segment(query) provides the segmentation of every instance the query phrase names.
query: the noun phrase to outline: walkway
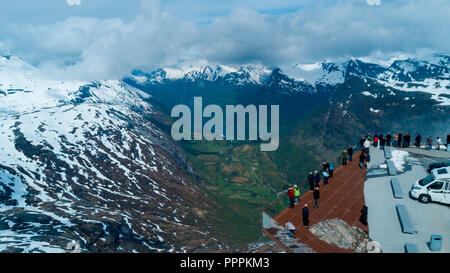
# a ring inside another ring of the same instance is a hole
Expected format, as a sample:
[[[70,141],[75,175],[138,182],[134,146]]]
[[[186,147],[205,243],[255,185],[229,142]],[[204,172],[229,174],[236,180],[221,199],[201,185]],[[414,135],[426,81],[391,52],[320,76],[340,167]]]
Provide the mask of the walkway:
[[[355,226],[367,232],[368,232],[368,227],[361,224],[359,220],[360,215],[360,211],[365,203],[364,192],[365,170],[361,170],[358,165],[359,163],[359,153],[354,156],[353,162],[348,162],[347,166],[342,166],[335,170],[333,178],[329,179],[328,187],[324,188],[321,183],[320,196],[320,208],[313,208],[313,193],[309,191],[301,197],[300,203],[291,209],[286,209],[274,218],[279,224],[284,225],[287,221],[291,221],[296,227],[296,237],[315,251],[319,253],[338,253],[353,252],[355,251],[340,248],[329,244],[321,240],[307,229],[303,228],[301,211],[305,203],[308,204],[310,215],[310,226],[325,220],[335,218],[343,220],[351,226]]]

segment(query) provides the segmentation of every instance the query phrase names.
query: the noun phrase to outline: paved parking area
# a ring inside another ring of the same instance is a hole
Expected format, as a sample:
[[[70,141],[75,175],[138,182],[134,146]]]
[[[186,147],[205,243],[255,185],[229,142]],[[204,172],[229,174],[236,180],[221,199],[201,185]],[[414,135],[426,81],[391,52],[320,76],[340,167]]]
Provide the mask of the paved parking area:
[[[382,246],[383,251],[389,253],[404,253],[404,247],[405,243],[412,243],[417,245],[419,252],[426,253],[431,252],[427,244],[432,234],[438,234],[443,237],[442,248],[441,252],[450,252],[450,206],[436,203],[428,204],[423,204],[412,198],[408,194],[413,183],[417,180],[427,175],[426,169],[431,162],[445,160],[449,155],[447,152],[431,151],[433,154],[421,151],[422,150],[415,151],[408,149],[401,149],[411,153],[406,158],[406,164],[403,172],[399,172],[396,177],[398,178],[404,195],[403,199],[394,199],[390,183],[390,179],[384,166],[384,153],[380,150],[376,148],[371,148],[371,155],[373,163],[367,174],[364,190],[366,203],[369,208],[368,218],[369,222],[369,234],[372,239],[378,241]],[[401,228],[395,208],[396,204],[401,204],[405,205],[415,228],[418,232],[415,234],[403,234]]]

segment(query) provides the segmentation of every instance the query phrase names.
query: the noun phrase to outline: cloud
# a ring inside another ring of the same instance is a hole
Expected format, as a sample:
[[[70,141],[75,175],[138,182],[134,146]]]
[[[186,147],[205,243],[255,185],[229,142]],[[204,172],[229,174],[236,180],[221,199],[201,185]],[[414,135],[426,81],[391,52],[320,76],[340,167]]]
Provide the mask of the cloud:
[[[66,0],[67,5],[72,6],[80,6],[81,4],[81,0]]]
[[[362,1],[311,2],[297,11],[275,16],[249,7],[236,8],[230,13],[214,17],[211,24],[198,24],[166,10],[160,1],[141,0],[141,13],[131,20],[115,18],[105,19],[89,17],[72,17],[51,24],[28,26],[30,25],[9,27],[9,38],[0,41],[11,53],[22,57],[55,76],[96,79],[121,77],[128,74],[132,69],[139,68],[150,69],[188,62],[206,61],[212,63],[234,64],[259,63],[270,66],[278,66],[295,63],[314,63],[326,59],[369,56],[381,57],[396,54],[416,54],[427,51],[450,52],[450,36],[444,26],[450,25],[450,3],[446,0],[427,1],[419,0],[408,2],[387,2],[375,9]]]
[[[366,0],[367,4],[371,6],[376,5],[381,5],[381,2],[383,1],[379,0]]]

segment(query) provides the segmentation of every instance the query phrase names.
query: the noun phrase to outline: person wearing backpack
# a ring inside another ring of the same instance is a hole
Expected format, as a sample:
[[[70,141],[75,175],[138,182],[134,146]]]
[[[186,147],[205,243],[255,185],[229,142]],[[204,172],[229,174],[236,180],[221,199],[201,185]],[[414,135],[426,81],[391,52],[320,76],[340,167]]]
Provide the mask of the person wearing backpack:
[[[294,188],[294,194],[295,204],[298,204],[300,200],[300,190],[299,190],[297,185],[295,185]]]
[[[319,208],[319,202],[320,196],[320,192],[318,187],[316,187],[313,193],[313,197],[314,199],[313,204],[313,208]]]
[[[328,184],[328,180],[330,176],[327,170],[324,170],[322,174],[324,177],[324,186],[326,187]]]
[[[334,167],[332,162],[327,163],[329,164],[329,169],[328,167],[329,171],[329,177],[331,178],[333,177]]]

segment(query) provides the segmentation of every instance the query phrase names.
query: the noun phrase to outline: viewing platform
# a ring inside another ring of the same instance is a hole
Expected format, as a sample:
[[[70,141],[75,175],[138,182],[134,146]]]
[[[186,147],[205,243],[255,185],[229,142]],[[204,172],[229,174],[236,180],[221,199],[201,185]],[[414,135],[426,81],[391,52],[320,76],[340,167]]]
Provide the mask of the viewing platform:
[[[287,252],[308,252],[329,253],[351,253],[355,251],[349,249],[345,249],[329,244],[310,232],[308,228],[304,228],[302,220],[302,209],[306,203],[309,209],[309,228],[313,225],[328,219],[341,219],[351,226],[357,227],[368,233],[368,226],[364,226],[360,221],[361,210],[365,204],[364,191],[364,183],[366,174],[366,170],[359,167],[359,159],[360,151],[354,155],[353,161],[348,161],[346,166],[341,166],[334,170],[333,177],[329,179],[327,187],[323,187],[323,180],[320,184],[320,193],[319,208],[313,208],[313,193],[309,191],[302,195],[299,203],[293,208],[286,207],[280,214],[270,216],[267,210],[263,216],[263,231],[276,242],[283,246]],[[302,245],[298,251],[296,251],[296,247],[286,247],[277,236],[276,229],[267,228],[274,224],[283,228],[288,221],[292,222],[296,226],[295,239]],[[270,217],[264,221],[264,217]]]

